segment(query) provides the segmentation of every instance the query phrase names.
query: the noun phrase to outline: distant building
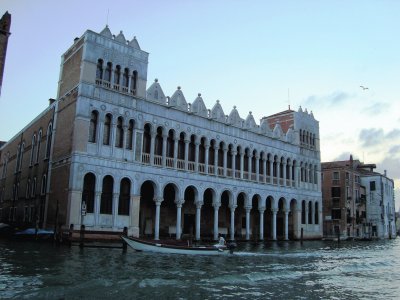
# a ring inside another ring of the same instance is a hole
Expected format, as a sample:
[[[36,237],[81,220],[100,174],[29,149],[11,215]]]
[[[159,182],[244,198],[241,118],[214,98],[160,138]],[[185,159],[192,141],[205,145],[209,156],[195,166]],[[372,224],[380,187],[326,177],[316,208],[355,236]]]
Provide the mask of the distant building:
[[[154,238],[173,236],[180,240],[182,234],[191,235],[198,240],[204,238],[217,239],[220,233],[231,239],[300,239],[317,239],[322,237],[322,207],[320,171],[319,122],[306,110],[287,110],[262,119],[258,126],[251,113],[243,120],[235,106],[227,116],[218,100],[211,110],[206,107],[200,94],[188,104],[180,86],[170,97],[166,97],[157,79],[147,88],[148,52],[142,51],[136,38],[127,41],[122,32],[114,37],[107,26],[100,34],[88,30],[63,54],[57,100],[50,100],[49,107],[0,149],[0,216],[3,221],[22,226],[31,226],[37,222],[44,227],[60,224],[65,227],[85,225],[87,230],[100,231],[120,231],[125,227],[134,236],[150,236]]]
[[[11,33],[10,34],[11,20],[11,15],[7,11],[2,17],[0,20],[0,96],[1,94],[2,84],[4,71],[6,56],[7,51],[8,39]]]
[[[366,164],[354,159],[350,155],[350,159],[346,161],[325,162],[321,164],[322,170],[323,225],[323,231],[324,237],[331,238],[336,237],[339,235],[343,238],[368,238],[372,237],[385,238],[391,237],[395,235],[394,212],[394,189],[393,180],[386,177],[386,174],[382,175],[373,171],[376,165],[372,164]]]

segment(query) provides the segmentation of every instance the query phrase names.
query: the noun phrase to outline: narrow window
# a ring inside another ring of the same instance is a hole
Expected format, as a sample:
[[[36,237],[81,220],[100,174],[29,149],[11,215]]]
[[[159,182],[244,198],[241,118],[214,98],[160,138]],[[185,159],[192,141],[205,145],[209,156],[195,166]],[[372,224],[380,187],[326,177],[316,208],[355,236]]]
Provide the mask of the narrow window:
[[[94,213],[95,192],[95,185],[96,179],[94,174],[92,173],[87,173],[84,178],[82,196],[82,202],[84,201],[86,205],[86,209],[87,213]]]
[[[38,135],[37,146],[36,155],[36,159],[35,163],[38,163],[39,162],[40,150],[41,146],[42,134],[42,130],[40,130]]]
[[[46,194],[47,182],[47,178],[45,174],[44,174],[42,178],[41,187],[41,195],[45,195]]]
[[[96,111],[92,111],[91,116],[89,128],[89,142],[95,143],[96,141],[97,128],[98,118],[98,112]]]
[[[32,138],[31,151],[30,162],[30,166],[32,166],[34,161],[35,155],[36,138],[36,134],[34,134]]]
[[[119,65],[117,65],[114,73],[114,84],[118,86],[120,84],[121,70],[121,66]]]
[[[103,144],[106,145],[110,145],[110,140],[111,126],[111,122],[112,118],[111,114],[107,114],[105,117],[104,127]]]
[[[111,81],[112,65],[112,64],[113,63],[109,62],[108,61],[105,73],[104,79],[109,82]]]
[[[37,181],[35,176],[33,179],[31,190],[31,197],[34,198],[36,194],[36,185]]]
[[[28,199],[29,199],[30,193],[30,189],[31,183],[30,179],[28,179],[26,187],[26,191],[25,198]]]
[[[135,94],[136,93],[137,85],[138,76],[138,72],[135,70],[134,72],[133,70],[132,76],[132,80],[131,93]]]
[[[47,132],[46,145],[46,158],[49,158],[50,156],[52,140],[52,124],[51,122],[48,126]]]
[[[101,214],[112,214],[112,208],[113,188],[113,178],[109,175],[108,175],[104,177],[103,182],[101,198],[100,211]]]
[[[96,79],[101,80],[103,79],[103,61],[102,59],[98,59],[96,74]]]
[[[123,147],[123,138],[124,134],[123,129],[123,119],[122,117],[118,117],[117,122],[116,134],[115,145],[116,147],[121,148]]]
[[[121,180],[120,189],[119,201],[118,210],[118,214],[121,215],[129,215],[130,194],[130,185],[131,187],[130,181],[127,177]]]
[[[130,120],[129,123],[127,134],[127,142],[126,147],[127,149],[132,150],[133,148],[133,136],[134,124],[134,120]]]
[[[124,71],[122,85],[127,88],[129,83],[129,69],[127,68],[125,68]]]

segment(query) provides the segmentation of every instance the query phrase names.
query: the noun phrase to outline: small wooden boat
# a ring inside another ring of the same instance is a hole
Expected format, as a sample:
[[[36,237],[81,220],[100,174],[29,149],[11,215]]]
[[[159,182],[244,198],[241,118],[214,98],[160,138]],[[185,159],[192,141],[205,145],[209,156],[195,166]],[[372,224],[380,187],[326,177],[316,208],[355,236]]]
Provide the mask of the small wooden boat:
[[[229,245],[221,247],[211,246],[186,246],[174,245],[158,243],[151,241],[145,241],[137,238],[131,237],[122,236],[122,239],[132,248],[137,251],[141,251],[162,253],[171,254],[180,254],[203,255],[223,255],[233,253],[234,245]]]

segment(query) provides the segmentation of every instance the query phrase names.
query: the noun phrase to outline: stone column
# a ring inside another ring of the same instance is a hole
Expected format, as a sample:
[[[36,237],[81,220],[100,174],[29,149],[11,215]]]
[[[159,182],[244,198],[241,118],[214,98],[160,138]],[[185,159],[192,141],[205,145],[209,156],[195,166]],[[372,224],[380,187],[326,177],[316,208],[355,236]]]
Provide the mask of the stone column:
[[[184,141],[185,145],[185,153],[184,157],[185,167],[186,172],[188,169],[188,160],[189,146],[190,140],[185,139]]]
[[[140,202],[140,195],[131,195],[130,204],[129,214],[130,218],[130,227],[128,230],[128,234],[137,237],[139,237],[139,222]]]
[[[224,145],[223,152],[223,174],[226,178],[227,172],[227,155],[228,149],[226,145]]]
[[[266,170],[267,172],[266,168],[266,164],[265,153],[262,158],[263,168],[263,183],[266,183],[267,182],[266,178],[267,174],[266,176],[267,173]]]
[[[232,177],[235,178],[236,178],[236,159],[237,151],[232,151],[232,171],[233,173]]]
[[[318,210],[319,218],[319,223],[318,221],[320,235],[322,238],[323,234],[323,212],[321,209],[320,211],[321,207],[321,203],[319,203],[319,211]]]
[[[289,168],[289,179],[290,187],[292,187],[292,166],[290,163]]]
[[[160,207],[163,200],[163,198],[155,198],[154,200],[156,207],[155,224],[154,238],[155,240],[159,240],[159,233],[160,215]]]
[[[299,166],[296,165],[295,168],[295,172],[294,176],[295,174],[294,178],[295,182],[295,187],[298,188],[299,186]]]
[[[201,211],[202,203],[200,202],[196,202],[196,227],[195,238],[198,242],[201,238],[200,235]]]
[[[200,143],[196,140],[195,145],[195,170],[193,171],[198,172],[198,168],[199,154],[199,147]]]
[[[132,154],[133,158],[132,161],[134,161],[136,156],[136,134],[137,130],[134,128],[133,127],[132,138]]]
[[[248,180],[251,180],[252,166],[252,157],[250,153],[250,149],[249,151],[248,162]]]
[[[155,140],[156,132],[152,131],[151,132],[151,137],[150,154],[150,165],[154,165],[154,156],[155,144]]]
[[[127,159],[126,154],[127,137],[128,126],[124,125],[126,126],[123,126],[123,143],[122,147],[123,151],[123,158],[126,159]]]
[[[274,178],[273,173],[274,175],[273,169],[274,161],[272,160],[271,159],[269,163],[270,165],[270,184],[273,184],[273,176]]]
[[[167,140],[168,136],[165,134],[162,135],[163,139],[162,148],[163,146],[162,151],[162,166],[165,167],[166,165],[166,156],[167,144]]]
[[[279,187],[280,183],[280,162],[278,162],[276,163],[276,167],[277,173],[276,171],[277,177],[277,184]]]
[[[277,211],[276,209],[272,209],[272,214],[273,212],[272,219],[272,239],[275,240],[277,239],[276,234],[276,223],[277,215]]]
[[[265,207],[261,207],[260,209],[259,207],[260,225],[259,223],[260,235],[260,240],[264,240],[264,217]]]
[[[119,203],[119,193],[113,193],[112,213],[113,227],[116,228],[117,228],[118,209]]]
[[[101,202],[101,193],[100,191],[96,191],[95,195],[95,199],[94,212],[95,216],[94,221],[95,225],[98,225],[99,223],[100,208]]]
[[[177,166],[178,152],[178,147],[179,139],[175,139],[174,142],[174,159],[173,166],[176,170]]]
[[[260,159],[259,155],[257,155],[255,156],[256,162],[256,169],[255,173],[256,175],[256,179],[255,179],[258,183],[259,181],[259,166],[260,162],[259,159]]]
[[[114,118],[113,118],[110,125],[110,141],[109,146],[111,151],[111,155],[113,155],[114,151],[115,143],[116,127],[116,122],[115,124]]]
[[[244,165],[244,156],[245,154],[243,150],[241,148],[240,157],[240,179],[243,179]]]
[[[309,220],[308,216],[309,212],[308,201],[306,201],[305,210],[305,225],[308,225],[309,224]]]
[[[230,239],[233,240],[235,239],[235,235],[234,237],[235,231],[235,208],[238,206],[234,205],[231,205],[230,208],[231,217],[230,220]]]
[[[205,173],[208,174],[208,167],[209,163],[208,165],[209,157],[209,150],[210,146],[208,142],[206,142],[205,147]]]
[[[286,174],[287,176],[286,171],[286,167],[287,165],[284,161],[283,166],[283,186],[284,186],[288,185],[286,183]]]
[[[247,207],[245,208],[246,210],[246,240],[249,240],[250,238],[250,215],[251,207]]]
[[[214,210],[214,240],[218,240],[218,223],[219,219],[218,212],[220,205],[219,203],[215,203],[217,204],[213,204]]]
[[[311,224],[315,224],[315,203],[312,204],[311,213]]]
[[[289,240],[288,236],[288,232],[289,218],[288,219],[289,212],[287,209],[285,212],[284,210],[285,218],[285,240]]]
[[[176,240],[180,240],[181,238],[181,209],[184,201],[177,201],[176,204],[177,209],[176,230]]]
[[[214,173],[216,177],[218,174],[218,147],[216,143],[215,142],[214,155]]]

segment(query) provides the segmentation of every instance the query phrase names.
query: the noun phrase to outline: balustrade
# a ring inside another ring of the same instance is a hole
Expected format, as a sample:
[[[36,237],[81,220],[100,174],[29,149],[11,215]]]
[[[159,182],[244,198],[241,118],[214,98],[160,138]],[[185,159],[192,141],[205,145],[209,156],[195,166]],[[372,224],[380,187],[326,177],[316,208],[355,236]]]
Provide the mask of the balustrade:
[[[174,158],[170,157],[166,157],[166,167],[171,168],[175,167],[174,166]]]
[[[142,153],[142,163],[149,164],[150,164],[150,154],[148,153]]]
[[[188,171],[194,172],[195,170],[195,162],[189,161],[188,162]]]
[[[199,173],[203,173],[204,175],[205,171],[205,164],[201,163],[199,163],[198,166],[198,171]]]
[[[185,161],[181,159],[177,159],[177,168],[180,169],[184,170],[185,168]]]
[[[224,171],[223,173],[224,169],[223,167],[218,167],[218,176],[223,176],[224,175]]]
[[[162,164],[162,156],[160,155],[154,155],[154,165],[161,166]]]

